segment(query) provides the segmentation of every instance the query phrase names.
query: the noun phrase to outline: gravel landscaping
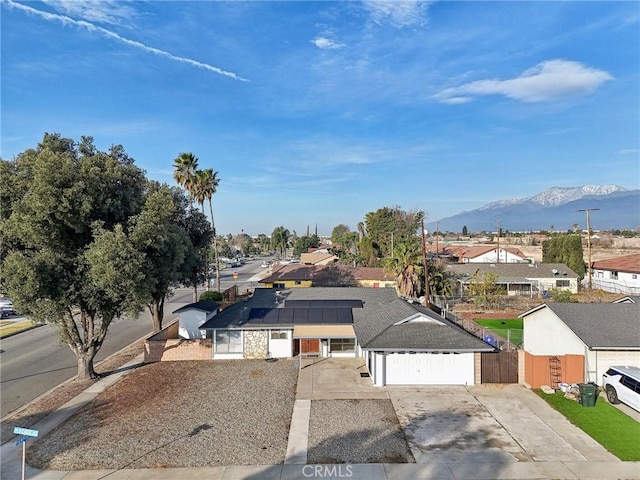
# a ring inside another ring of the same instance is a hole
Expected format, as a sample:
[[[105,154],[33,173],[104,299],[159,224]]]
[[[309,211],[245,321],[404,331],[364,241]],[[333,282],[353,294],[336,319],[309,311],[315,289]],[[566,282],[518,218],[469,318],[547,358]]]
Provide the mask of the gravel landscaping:
[[[312,400],[311,405],[308,446],[308,463],[411,463],[415,461],[408,446],[391,401],[376,399],[352,399],[348,400]]]
[[[140,367],[103,393],[69,420],[28,449],[27,462],[34,467],[51,470],[194,467],[237,465],[279,464],[284,461],[295,394],[298,371],[293,360],[276,361],[252,360],[161,362]]]

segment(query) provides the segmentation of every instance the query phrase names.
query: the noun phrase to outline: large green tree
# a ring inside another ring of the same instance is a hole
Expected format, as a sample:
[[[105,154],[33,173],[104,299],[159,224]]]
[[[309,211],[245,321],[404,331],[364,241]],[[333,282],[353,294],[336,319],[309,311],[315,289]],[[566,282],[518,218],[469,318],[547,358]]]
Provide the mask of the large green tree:
[[[26,150],[11,161],[0,160],[0,185],[11,185],[11,193],[3,195],[2,215],[0,219],[1,281],[18,309],[34,320],[56,324],[61,338],[76,355],[79,379],[96,377],[93,362],[102,345],[112,321],[123,313],[137,313],[141,307],[136,294],[136,285],[142,281],[142,255],[128,242],[127,231],[131,219],[140,213],[144,202],[146,182],[144,174],[119,145],[101,153],[95,148],[91,137],[83,137],[79,143],[56,134],[45,134],[42,142],[35,148]]]
[[[582,278],[584,277],[586,268],[584,260],[584,256],[581,237],[578,235],[558,235],[543,242],[543,262],[548,263],[563,263]]]
[[[365,233],[371,242],[371,244],[376,250],[379,258],[383,259],[392,256],[392,245],[401,244],[414,241],[417,236],[417,231],[425,215],[423,211],[403,211],[399,206],[381,208],[374,212],[370,212],[365,215]]]
[[[313,234],[296,238],[295,241],[293,251],[293,255],[299,257],[302,253],[306,253],[309,248],[316,248],[320,246],[320,240],[318,236]]]

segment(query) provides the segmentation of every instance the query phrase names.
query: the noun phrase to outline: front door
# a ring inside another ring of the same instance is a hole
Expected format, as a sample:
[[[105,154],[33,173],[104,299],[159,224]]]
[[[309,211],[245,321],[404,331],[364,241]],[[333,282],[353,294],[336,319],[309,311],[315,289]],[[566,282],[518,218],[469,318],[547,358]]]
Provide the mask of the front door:
[[[300,339],[301,354],[320,354],[320,339]]]

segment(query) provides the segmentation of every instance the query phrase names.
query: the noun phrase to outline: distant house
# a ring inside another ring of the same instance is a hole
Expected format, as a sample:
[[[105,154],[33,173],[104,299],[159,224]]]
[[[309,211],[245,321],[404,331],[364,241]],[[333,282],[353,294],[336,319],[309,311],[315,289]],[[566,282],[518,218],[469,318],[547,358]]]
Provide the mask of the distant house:
[[[453,247],[446,247],[444,251],[451,260],[458,263],[526,263],[528,260],[524,253],[518,249],[513,247],[508,247],[500,248],[492,246],[455,246]]]
[[[623,365],[640,367],[640,303],[600,303],[596,304],[576,303],[550,303],[538,306],[520,315],[523,320],[523,349],[525,353],[525,381],[535,389],[544,383],[555,388],[558,382],[570,383],[591,382],[602,384],[602,375],[610,366]]]
[[[383,268],[365,267],[353,267],[335,264],[327,265],[299,265],[287,265],[276,268],[268,275],[259,280],[266,288],[295,288],[317,286],[329,287],[334,286],[353,286],[379,288],[395,287],[396,282],[394,277],[384,272]]]
[[[493,264],[477,263],[467,263],[465,264],[451,264],[446,267],[457,279],[463,294],[472,281],[475,273],[481,274],[494,273],[497,277],[497,284],[504,286],[508,295],[514,296],[519,295],[524,295],[532,297],[544,297],[547,292],[552,289],[567,290],[575,294],[578,290],[579,276],[565,265],[556,263],[497,263]]]
[[[310,253],[302,253],[300,257],[300,263],[306,265],[325,265],[333,263],[337,261],[338,257],[324,250],[325,251],[317,251]]]
[[[624,256],[591,262],[592,280],[592,288],[600,289],[609,292],[626,294],[631,295],[640,295],[640,254]],[[587,283],[589,278],[585,278],[582,283]]]

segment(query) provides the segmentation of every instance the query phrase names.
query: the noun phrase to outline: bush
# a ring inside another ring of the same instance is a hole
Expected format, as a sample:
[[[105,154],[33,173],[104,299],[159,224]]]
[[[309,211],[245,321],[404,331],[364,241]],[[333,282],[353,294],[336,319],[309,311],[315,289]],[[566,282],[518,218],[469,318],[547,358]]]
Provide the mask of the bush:
[[[223,294],[218,291],[204,291],[200,296],[200,300],[203,301],[222,301],[223,299]]]
[[[577,301],[571,292],[567,290],[554,289],[550,289],[549,295],[555,302],[562,303],[576,303]]]

